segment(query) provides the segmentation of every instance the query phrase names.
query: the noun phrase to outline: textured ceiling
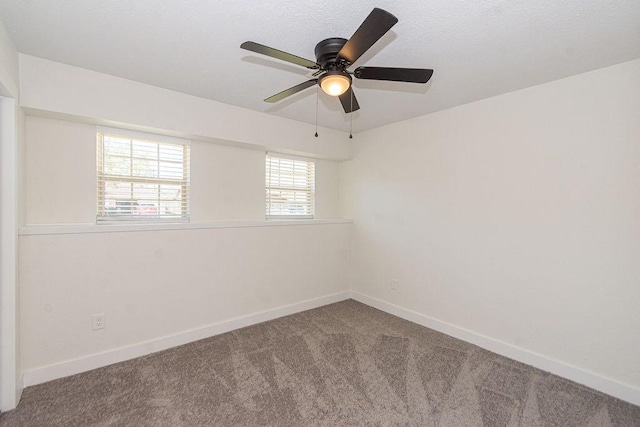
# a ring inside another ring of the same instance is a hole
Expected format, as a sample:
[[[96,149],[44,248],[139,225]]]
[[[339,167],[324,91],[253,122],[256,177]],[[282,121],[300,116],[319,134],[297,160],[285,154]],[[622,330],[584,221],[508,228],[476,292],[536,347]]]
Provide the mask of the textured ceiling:
[[[354,88],[362,109],[353,114],[353,128],[356,132],[640,57],[640,0],[485,0],[374,1],[368,0],[334,1],[286,0],[263,2],[240,0],[108,0],[0,0],[0,16],[21,52],[40,57],[304,122],[314,123],[317,90],[310,88],[277,104],[265,104],[262,99],[305,80],[306,69],[239,49],[241,43],[250,39],[315,61],[313,50],[317,42],[328,37],[350,37],[373,7],[380,7],[396,15],[400,22],[353,65],[434,68],[434,76],[427,85],[355,80]],[[320,93],[319,125],[349,131],[349,116],[344,114],[338,100]]]

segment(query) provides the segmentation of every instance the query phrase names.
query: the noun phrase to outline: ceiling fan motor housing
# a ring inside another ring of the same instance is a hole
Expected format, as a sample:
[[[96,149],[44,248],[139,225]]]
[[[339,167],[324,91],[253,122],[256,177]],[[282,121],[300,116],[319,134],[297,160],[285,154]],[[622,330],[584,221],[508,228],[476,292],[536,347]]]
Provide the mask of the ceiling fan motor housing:
[[[331,70],[343,70],[346,64],[342,63],[342,61],[338,61],[337,56],[340,51],[347,41],[347,39],[341,38],[328,38],[318,43],[315,48],[315,54],[317,61],[321,68],[328,71]]]

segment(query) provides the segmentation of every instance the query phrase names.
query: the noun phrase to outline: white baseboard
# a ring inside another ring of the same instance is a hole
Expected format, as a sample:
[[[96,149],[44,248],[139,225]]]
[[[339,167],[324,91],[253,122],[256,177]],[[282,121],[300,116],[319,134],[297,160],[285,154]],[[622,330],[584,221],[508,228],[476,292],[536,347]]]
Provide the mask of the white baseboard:
[[[576,382],[612,396],[636,405],[640,405],[640,389],[635,387],[548,357],[471,331],[454,325],[416,312],[366,295],[355,291],[350,291],[350,298],[388,313],[462,340],[498,354]]]
[[[29,370],[23,373],[24,387],[30,386],[84,372],[178,346],[270,320],[345,300],[350,298],[349,291],[337,293],[292,304],[236,318],[199,328],[115,349]]]
[[[176,334],[70,360],[26,371],[23,374],[24,387],[30,386],[95,369],[188,343],[259,323],[352,298],[357,301],[410,321],[473,344],[490,351],[587,386],[612,396],[636,405],[640,405],[640,389],[635,387],[542,355],[477,333],[355,291],[346,291],[338,293],[283,306]]]

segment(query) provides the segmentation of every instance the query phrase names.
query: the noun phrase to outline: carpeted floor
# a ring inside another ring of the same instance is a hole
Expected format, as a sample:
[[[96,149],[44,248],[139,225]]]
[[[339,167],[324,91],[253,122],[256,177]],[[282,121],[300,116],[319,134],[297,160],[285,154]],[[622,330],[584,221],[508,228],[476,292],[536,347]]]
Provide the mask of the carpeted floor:
[[[17,409],[0,415],[2,426],[146,425],[188,426],[201,425],[396,425],[503,426],[507,425],[640,426],[640,408],[563,379],[481,349],[477,347],[350,300],[282,318],[144,357],[40,385],[27,388]]]

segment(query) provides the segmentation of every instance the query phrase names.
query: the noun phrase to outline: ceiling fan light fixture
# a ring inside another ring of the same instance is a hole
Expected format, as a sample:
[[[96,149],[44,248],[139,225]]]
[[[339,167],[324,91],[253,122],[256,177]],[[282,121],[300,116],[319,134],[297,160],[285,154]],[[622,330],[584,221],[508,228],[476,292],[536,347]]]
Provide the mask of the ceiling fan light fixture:
[[[319,84],[324,92],[331,96],[339,96],[345,93],[349,89],[352,80],[348,73],[341,71],[328,71],[325,75],[321,77]]]

